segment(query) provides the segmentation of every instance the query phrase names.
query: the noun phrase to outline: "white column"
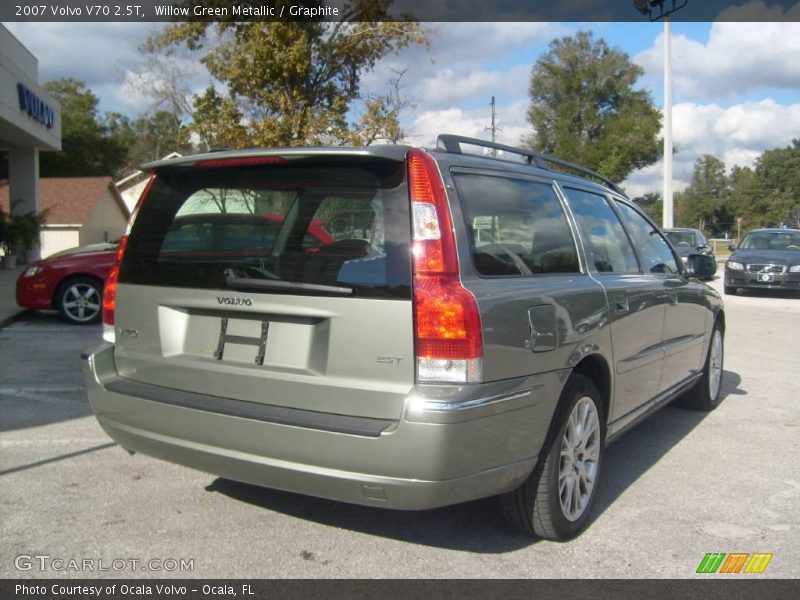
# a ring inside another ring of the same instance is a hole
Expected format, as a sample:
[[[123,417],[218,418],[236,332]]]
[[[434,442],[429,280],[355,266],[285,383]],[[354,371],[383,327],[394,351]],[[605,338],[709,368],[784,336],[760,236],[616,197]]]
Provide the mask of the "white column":
[[[669,20],[664,20],[664,122],[664,158],[663,191],[662,195],[663,203],[662,226],[669,229],[674,226],[673,191],[672,187],[673,179],[673,151],[672,128],[672,81],[671,48],[671,24]]]
[[[39,151],[35,148],[13,148],[8,152],[9,166],[9,199],[13,203],[17,200],[21,200],[12,212],[19,214],[40,210],[39,189]]]
[[[15,201],[20,200],[11,212],[15,214],[22,214],[32,211],[38,212],[40,208],[39,185],[39,150],[35,148],[13,148],[8,151],[9,169],[9,199],[12,205]],[[17,249],[17,255],[22,256],[22,247]],[[32,249],[39,252],[39,247]]]

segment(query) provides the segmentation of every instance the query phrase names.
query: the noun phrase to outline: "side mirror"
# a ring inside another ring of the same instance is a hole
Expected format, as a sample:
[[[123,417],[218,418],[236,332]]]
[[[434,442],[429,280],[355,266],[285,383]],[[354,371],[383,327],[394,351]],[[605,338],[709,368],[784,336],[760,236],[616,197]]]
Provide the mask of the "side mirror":
[[[716,260],[711,255],[697,254],[690,254],[687,258],[685,265],[685,272],[688,277],[703,279],[709,279],[716,273],[717,269]]]
[[[731,244],[727,247],[729,251],[734,252],[736,250],[736,246],[732,244]]]

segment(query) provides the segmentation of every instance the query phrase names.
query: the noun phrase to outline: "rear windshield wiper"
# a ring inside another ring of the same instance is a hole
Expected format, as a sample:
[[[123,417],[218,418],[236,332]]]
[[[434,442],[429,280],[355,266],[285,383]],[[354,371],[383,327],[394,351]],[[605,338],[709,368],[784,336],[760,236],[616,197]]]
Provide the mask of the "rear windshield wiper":
[[[242,276],[233,269],[226,269],[224,273],[226,283],[233,288],[262,289],[291,290],[338,294],[353,294],[353,288],[347,287],[287,281],[268,279],[261,279],[246,277]]]

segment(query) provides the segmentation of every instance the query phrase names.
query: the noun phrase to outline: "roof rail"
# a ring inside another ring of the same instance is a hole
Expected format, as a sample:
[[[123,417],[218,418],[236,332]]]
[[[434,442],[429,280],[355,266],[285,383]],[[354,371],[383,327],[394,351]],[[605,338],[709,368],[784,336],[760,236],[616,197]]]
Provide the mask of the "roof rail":
[[[585,167],[548,155],[529,150],[470,137],[448,134],[440,134],[437,139],[437,148],[442,149],[449,153],[462,154],[461,144],[484,147],[522,156],[529,164],[545,169],[552,170],[546,163],[558,165],[592,177],[601,181],[616,192],[624,196],[624,192],[612,181],[606,177]]]

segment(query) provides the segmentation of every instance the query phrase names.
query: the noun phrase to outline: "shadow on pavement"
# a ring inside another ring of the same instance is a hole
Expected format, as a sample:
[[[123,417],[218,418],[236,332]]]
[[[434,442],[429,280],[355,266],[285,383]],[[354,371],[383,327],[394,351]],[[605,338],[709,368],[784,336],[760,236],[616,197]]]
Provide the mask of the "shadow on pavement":
[[[84,386],[80,354],[82,350],[101,339],[100,326],[74,326],[63,323],[54,311],[29,311],[13,323],[0,329],[0,391],[0,432],[40,426],[89,416],[91,412]]]
[[[434,510],[409,512],[358,506],[250,485],[219,478],[205,489],[255,506],[325,525],[418,544],[479,553],[496,554],[515,551],[536,543],[533,539],[512,530],[505,524],[498,499],[490,498]],[[708,414],[671,407],[667,407],[640,424],[607,449],[604,471],[592,520],[603,513],[622,493],[694,429]],[[732,395],[746,395],[746,391],[740,388],[741,378],[735,373],[725,370],[722,389],[723,399]]]

